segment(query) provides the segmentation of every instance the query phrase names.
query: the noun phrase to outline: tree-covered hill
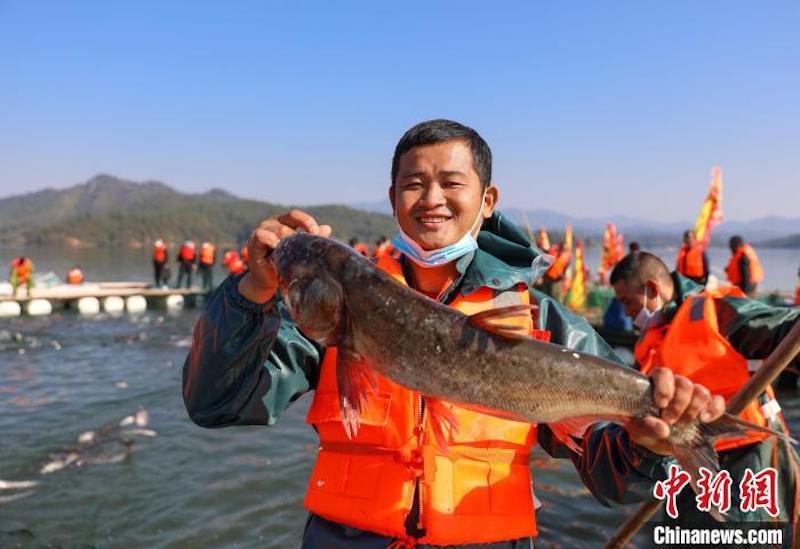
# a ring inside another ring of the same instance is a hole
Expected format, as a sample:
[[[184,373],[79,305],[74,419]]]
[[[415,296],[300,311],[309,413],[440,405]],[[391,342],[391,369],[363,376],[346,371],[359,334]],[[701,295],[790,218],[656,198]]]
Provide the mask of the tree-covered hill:
[[[158,237],[174,244],[188,237],[197,241],[210,240],[221,246],[235,245],[246,240],[252,230],[262,219],[287,210],[288,206],[238,198],[224,191],[214,190],[198,195],[180,193],[161,183],[137,183],[106,176],[97,176],[88,182],[62,191],[49,190],[0,200],[0,243],[21,245],[32,244],[61,244],[73,246],[148,246]],[[346,239],[355,236],[371,242],[383,234],[390,236],[394,231],[394,222],[390,216],[362,211],[338,205],[303,208],[323,223],[333,225],[336,237]]]

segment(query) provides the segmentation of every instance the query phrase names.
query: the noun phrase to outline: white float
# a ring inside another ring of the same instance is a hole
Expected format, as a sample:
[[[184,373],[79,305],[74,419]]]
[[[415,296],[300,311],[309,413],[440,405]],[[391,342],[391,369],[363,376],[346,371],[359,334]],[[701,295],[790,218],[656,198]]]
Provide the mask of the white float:
[[[130,313],[140,313],[146,311],[147,307],[147,302],[144,296],[140,295],[134,295],[126,298],[125,303],[126,310]]]
[[[13,286],[8,282],[0,282],[0,295],[3,296],[11,296],[13,292]]]
[[[111,314],[118,314],[123,312],[125,308],[125,301],[122,297],[116,296],[109,296],[104,299],[102,304],[104,312]]]
[[[92,315],[96,314],[100,312],[100,301],[95,297],[83,297],[78,300],[77,305],[78,312],[83,315]]]
[[[13,317],[21,315],[22,309],[19,303],[15,301],[4,301],[0,303],[0,317]]]
[[[53,309],[51,304],[48,300],[44,299],[33,299],[27,302],[26,309],[27,314],[31,316],[43,316],[51,314]]]
[[[173,294],[166,297],[166,305],[167,309],[171,309],[171,310],[183,308],[184,304],[184,297],[179,294]]]

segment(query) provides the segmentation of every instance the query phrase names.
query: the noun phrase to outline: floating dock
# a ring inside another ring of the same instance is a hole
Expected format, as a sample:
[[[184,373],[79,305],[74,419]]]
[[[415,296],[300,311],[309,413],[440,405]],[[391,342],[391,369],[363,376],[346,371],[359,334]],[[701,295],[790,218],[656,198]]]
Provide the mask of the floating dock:
[[[207,291],[197,288],[162,288],[152,287],[145,283],[133,282],[107,282],[91,284],[71,285],[65,284],[43,288],[33,288],[29,295],[21,288],[17,296],[7,295],[0,295],[0,317],[11,317],[23,315],[40,316],[48,315],[57,310],[73,310],[79,314],[88,315],[96,314],[102,311],[108,313],[141,313],[148,309],[170,309],[191,308],[197,305],[199,296],[207,295]]]

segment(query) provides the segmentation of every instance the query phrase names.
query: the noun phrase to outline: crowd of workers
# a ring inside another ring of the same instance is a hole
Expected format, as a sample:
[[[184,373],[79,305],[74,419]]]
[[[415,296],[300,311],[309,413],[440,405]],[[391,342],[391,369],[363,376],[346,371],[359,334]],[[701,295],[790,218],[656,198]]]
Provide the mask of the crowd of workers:
[[[729,243],[731,254],[725,270],[729,282],[738,287],[749,297],[755,296],[759,283],[763,280],[764,272],[754,248],[737,235],[730,238]],[[213,289],[213,268],[217,261],[215,244],[203,241],[198,252],[194,241],[187,239],[180,246],[177,253],[178,273],[176,288],[192,286],[193,276],[196,266],[202,278],[201,287],[205,290]],[[708,256],[704,248],[696,243],[693,231],[687,230],[683,236],[683,242],[676,261],[676,272],[704,287],[708,279],[710,271]],[[543,250],[552,256],[552,263],[537,283],[537,288],[554,297],[559,295],[558,284],[562,282],[572,261],[573,251],[564,241]],[[9,276],[14,295],[23,287],[29,290],[33,285],[34,264],[29,257],[19,256],[12,259]],[[167,286],[171,277],[171,270],[168,265],[168,248],[164,239],[156,239],[153,250],[154,283],[156,287]],[[243,245],[240,250],[229,249],[224,252],[221,263],[230,275],[237,275],[246,271],[249,258],[247,246]],[[366,257],[379,258],[394,251],[391,242],[382,235],[371,248],[359,238],[350,238],[349,245]],[[85,281],[84,271],[78,264],[68,270],[65,279],[68,284],[77,285]],[[800,272],[799,270],[795,302],[800,305]],[[639,242],[630,242],[629,251],[639,251]]]
[[[208,291],[214,289],[213,270],[217,260],[216,246],[212,242],[206,241],[202,242],[198,251],[196,244],[193,240],[188,239],[183,241],[177,252],[178,276],[175,288],[183,287],[188,288],[192,287],[193,275],[196,266],[202,279],[201,288]],[[154,281],[156,287],[168,286],[171,276],[171,271],[168,265],[168,245],[164,240],[159,238],[154,242],[153,253]],[[241,250],[229,249],[223,253],[221,263],[230,275],[239,275],[247,270],[248,252],[246,244]]]

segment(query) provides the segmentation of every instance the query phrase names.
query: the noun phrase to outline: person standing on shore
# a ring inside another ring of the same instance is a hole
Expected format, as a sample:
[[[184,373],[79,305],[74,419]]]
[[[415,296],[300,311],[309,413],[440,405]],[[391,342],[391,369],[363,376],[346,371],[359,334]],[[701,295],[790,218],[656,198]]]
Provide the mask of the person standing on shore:
[[[176,288],[181,288],[184,278],[186,276],[186,289],[190,288],[192,284],[192,278],[196,256],[196,244],[191,240],[185,240],[180,248],[177,260],[179,263],[179,273]]]
[[[14,296],[16,297],[18,288],[24,285],[28,296],[30,296],[31,289],[33,285],[34,264],[28,257],[23,256],[12,259],[9,275],[9,281],[12,286]]]
[[[158,238],[154,243],[153,254],[154,278],[156,287],[160,287],[166,283],[163,274],[164,268],[168,260],[168,252],[166,242],[162,239]]]
[[[201,246],[198,263],[200,272],[202,276],[202,286],[203,290],[210,291],[213,287],[213,267],[216,261],[216,253],[214,244],[205,240]]]

